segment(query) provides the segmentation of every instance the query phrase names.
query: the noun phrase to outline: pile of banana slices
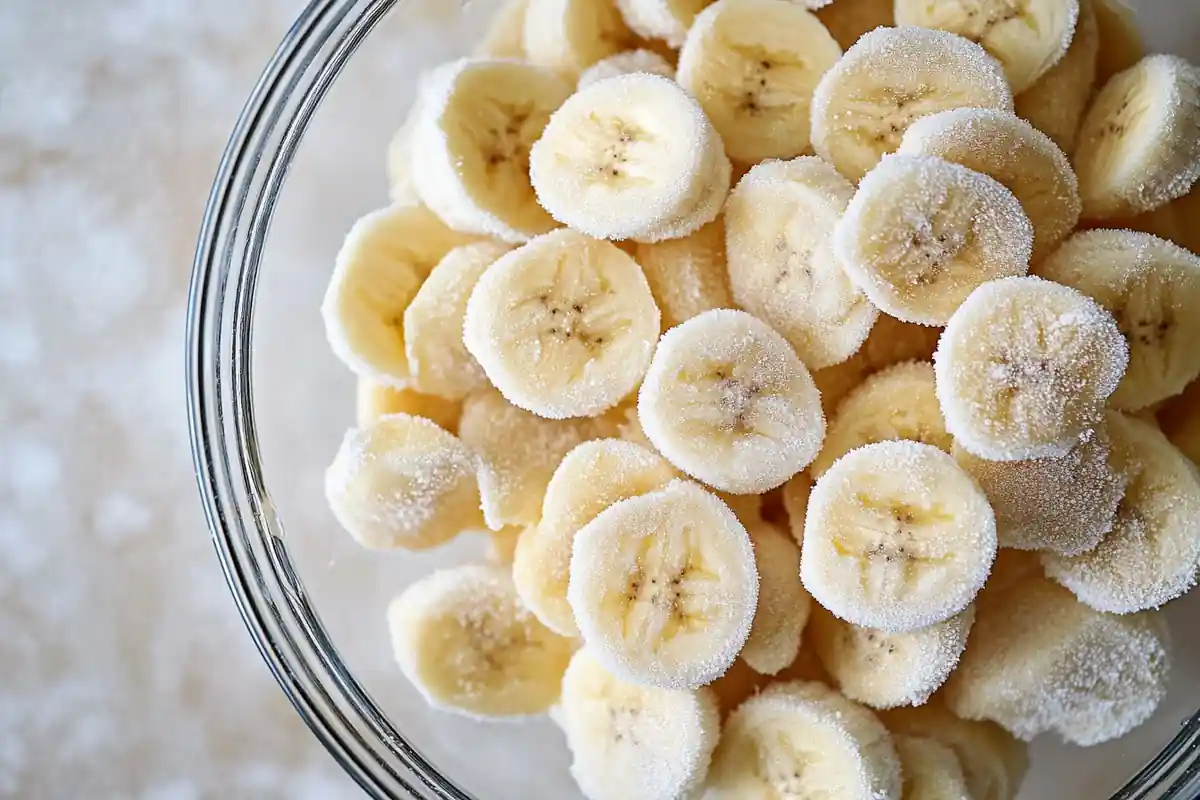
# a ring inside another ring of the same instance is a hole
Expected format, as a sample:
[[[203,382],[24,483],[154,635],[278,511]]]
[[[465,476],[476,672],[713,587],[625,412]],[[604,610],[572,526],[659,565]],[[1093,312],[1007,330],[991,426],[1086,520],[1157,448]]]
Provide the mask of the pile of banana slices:
[[[359,378],[357,418],[326,474],[326,497],[338,521],[364,548],[430,549],[466,532],[490,532],[490,552],[477,564],[438,571],[401,592],[386,612],[396,661],[431,705],[483,719],[550,714],[567,737],[579,790],[591,800],[810,798],[861,800],[1010,800],[1028,768],[1025,742],[1049,731],[1083,747],[1114,739],[1147,721],[1165,695],[1170,658],[1161,607],[1191,589],[1200,570],[1200,260],[1200,68],[1170,55],[1144,55],[1131,13],[1113,0],[513,0],[499,14],[475,55],[429,70],[387,156],[391,204],[358,220],[341,248],[321,312],[333,351]]]

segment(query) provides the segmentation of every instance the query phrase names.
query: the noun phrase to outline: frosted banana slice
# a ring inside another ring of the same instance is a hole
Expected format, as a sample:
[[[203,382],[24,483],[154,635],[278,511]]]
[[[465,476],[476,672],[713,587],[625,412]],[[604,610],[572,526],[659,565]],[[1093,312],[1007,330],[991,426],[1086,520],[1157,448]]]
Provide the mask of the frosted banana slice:
[[[571,562],[568,599],[586,646],[607,669],[622,679],[645,685],[674,689],[696,688],[717,679],[730,666],[747,640],[756,608],[759,584],[752,545],[744,527],[721,501],[693,483],[678,480],[659,491],[619,501],[595,517],[576,534]]]
[[[571,774],[588,800],[681,800],[692,796],[703,781],[720,734],[720,719],[716,699],[710,689],[672,690],[627,683],[609,674],[585,647],[574,655],[563,678],[560,719],[572,756]]]
[[[639,49],[625,51],[613,55],[596,62],[581,74],[576,89],[581,89],[605,79],[627,74],[640,73],[654,74],[673,80],[675,76],[675,67],[661,55],[651,50]]]
[[[943,326],[971,291],[987,280],[1024,274],[1028,271],[1035,230],[1017,198],[1002,184],[989,176],[933,156],[896,154],[885,157],[861,182],[860,187],[834,231],[834,252],[851,278],[881,310],[906,322]]]
[[[687,236],[653,243],[637,243],[633,256],[642,268],[655,300],[662,314],[662,328],[666,330],[702,313],[717,308],[731,308],[733,304],[726,265],[724,224],[718,219]]]
[[[412,179],[421,200],[453,229],[492,237],[517,244],[557,227],[554,221],[538,203],[528,177],[530,148],[542,135],[550,116],[571,93],[571,85],[551,70],[514,61],[467,58],[437,68],[424,79],[412,144]]]
[[[1073,287],[1093,298],[1113,314],[1131,350],[1126,375],[1111,398],[1111,404],[1118,409],[1137,411],[1179,393],[1200,374],[1200,314],[1194,313],[1200,305],[1200,257],[1170,242],[1145,233],[1113,230],[1093,230],[1076,233],[1036,270],[1040,276]]]
[[[542,626],[519,602],[507,572],[500,566],[469,565],[438,571],[413,584],[389,604],[387,615],[394,656],[404,675],[433,707],[477,718],[526,716],[543,713],[559,698],[561,681],[575,646],[571,640],[559,637]]]
[[[532,63],[551,68],[567,75],[576,76],[592,65],[605,58],[634,46],[635,37],[626,25],[613,0],[529,0],[525,16],[522,43],[527,57]]]
[[[903,777],[903,787],[902,800],[974,800],[958,758],[952,749],[932,738],[896,735],[892,737],[900,760]]]
[[[1054,730],[1069,742],[1087,747],[1122,736],[1148,719],[1165,695],[1169,661],[1165,627],[1148,613],[1124,616],[1101,614],[1077,602],[1069,592],[1043,579],[1013,586],[994,607],[981,610],[966,653],[946,689],[946,701],[957,714],[969,718],[994,720],[1023,740]]]
[[[817,154],[834,165],[845,177],[857,182],[878,163],[881,157],[897,148],[906,129],[916,119],[943,110],[962,107],[979,107],[1013,111],[1013,97],[999,64],[979,46],[953,34],[918,27],[882,28],[863,35],[823,77],[814,92],[812,104],[812,144]]]
[[[826,429],[818,393],[808,371],[785,340],[762,321],[742,311],[714,309],[689,320],[664,334],[639,392],[638,415],[646,434],[658,450],[676,467],[719,490],[739,494],[761,493],[778,486],[809,464],[819,449]]]
[[[1093,550],[1071,557],[1047,553],[1041,557],[1048,575],[1071,590],[1083,602],[1097,610],[1122,614],[1158,607],[1190,590],[1200,577],[1200,474],[1186,457],[1175,448],[1153,424],[1109,412],[1108,426],[1118,467],[1131,480],[1117,511],[1115,526]]]
[[[504,4],[494,15],[484,36],[477,45],[474,51],[475,55],[494,59],[507,58],[522,60],[526,57],[523,43],[525,19],[529,0],[507,0]]]
[[[466,529],[480,525],[479,497],[473,456],[458,439],[429,420],[405,414],[387,415],[361,428],[349,430],[325,476],[325,496],[337,521],[362,546],[372,549],[423,549],[441,544]]]
[[[662,39],[672,48],[677,49],[683,45],[686,36],[697,14],[713,1],[711,0],[616,0],[625,21],[634,32],[648,39]]]
[[[819,683],[796,682],[774,684],[758,695],[743,702],[727,720],[709,771],[706,800],[746,800],[750,798],[793,798],[805,800],[834,797],[847,800],[899,800],[901,789],[900,765],[890,735],[870,712]]]
[[[1144,56],[1145,50],[1136,14],[1128,0],[1090,0],[1096,12],[1100,41],[1097,65],[1097,80],[1101,86],[1112,76],[1133,66]]]
[[[594,240],[567,229],[542,236],[496,261],[479,280],[469,300],[464,323],[464,343],[491,381],[512,404],[549,418],[592,416],[612,407],[635,388],[648,367],[660,328],[659,313],[641,270],[631,258],[609,242]]]
[[[843,52],[816,17],[799,4],[785,0],[719,0],[697,15],[680,52],[678,78],[681,85],[695,96],[723,139],[729,157],[737,161],[753,163],[768,158],[789,158],[803,153],[809,147],[810,107],[813,91],[822,75],[836,63]]]
[[[801,578],[814,599],[837,616],[856,625],[897,633],[914,631],[945,620],[965,610],[986,580],[997,549],[994,515],[983,493],[949,455],[929,445],[904,441],[886,441],[858,448],[837,461],[815,484],[808,504],[802,548]]]
[[[799,473],[788,481],[782,489],[782,501],[785,508],[789,528],[792,535],[797,544],[802,544],[804,525],[807,514],[807,510],[813,484],[813,479],[807,471]]]
[[[747,664],[760,674],[775,675],[793,663],[801,645],[801,636],[809,618],[812,602],[799,580],[800,551],[789,535],[769,523],[759,521],[746,525],[753,545],[759,580],[759,598],[750,635],[740,655]]]
[[[1177,56],[1151,55],[1110,79],[1095,97],[1081,125],[1074,161],[1079,181],[1085,219],[1101,219],[1131,215],[1151,210],[1188,193],[1200,174],[1200,69]]]
[[[832,237],[834,228],[854,195],[854,187],[828,163],[814,157],[801,157],[787,162],[771,161],[754,166],[732,191],[725,209],[726,245],[733,298],[738,306],[764,320],[785,336],[807,367],[819,369],[845,361],[861,347],[879,313],[857,286],[852,282],[833,252]]]
[[[365,427],[383,416],[400,413],[427,418],[445,430],[456,434],[461,413],[461,404],[435,396],[421,394],[411,390],[400,390],[378,384],[368,378],[359,378],[356,387],[356,423],[360,428]]]
[[[1064,456],[1077,442],[1082,434],[1100,421],[1100,409],[1122,379],[1128,360],[1128,349],[1112,316],[1087,296],[1071,288],[1032,276],[991,281],[973,292],[950,319],[934,357],[937,391],[947,428],[963,448],[977,456],[994,460],[1019,460]]]
[[[548,627],[563,635],[577,637],[579,633],[567,596],[570,564],[575,537],[581,528],[610,506],[618,501],[661,489],[677,477],[670,465],[655,453],[634,443],[613,439],[602,439],[581,444],[569,452],[558,465],[546,488],[539,523],[528,530],[518,543],[513,562],[513,577],[522,600]]]
[[[895,25],[894,10],[894,0],[836,0],[817,8],[815,12],[818,18],[825,26],[843,50],[849,49],[866,33],[880,27],[891,27]]]

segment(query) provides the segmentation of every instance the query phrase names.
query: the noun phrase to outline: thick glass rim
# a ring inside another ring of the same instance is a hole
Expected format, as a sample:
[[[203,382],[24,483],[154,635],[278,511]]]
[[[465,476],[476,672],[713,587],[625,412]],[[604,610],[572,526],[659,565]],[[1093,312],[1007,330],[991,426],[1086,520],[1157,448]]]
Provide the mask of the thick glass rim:
[[[188,423],[198,487],[211,536],[224,576],[245,624],[267,666],[305,723],[338,763],[371,797],[467,800],[475,799],[438,770],[400,733],[345,665],[311,601],[294,565],[262,471],[253,404],[252,356],[254,309],[262,258],[275,208],[295,153],[325,95],[354,53],[380,20],[403,0],[312,0],[292,25],[252,91],[235,126],[217,171],[199,235],[189,294],[186,352]],[[1172,741],[1110,800],[1186,800],[1200,795],[1200,714],[1188,718]]]

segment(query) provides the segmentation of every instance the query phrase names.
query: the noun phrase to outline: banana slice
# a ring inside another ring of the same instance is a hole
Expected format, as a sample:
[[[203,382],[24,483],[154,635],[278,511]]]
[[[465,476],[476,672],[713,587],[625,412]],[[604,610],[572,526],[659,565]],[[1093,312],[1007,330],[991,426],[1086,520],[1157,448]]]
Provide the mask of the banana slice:
[[[903,787],[902,800],[974,800],[967,783],[962,766],[953,750],[932,738],[903,735],[896,735],[892,737],[900,760],[903,777]]]
[[[325,495],[336,520],[361,546],[372,549],[424,549],[443,543],[464,530],[480,526],[479,497],[473,457],[460,440],[428,419],[404,414],[387,415],[361,428],[349,430],[325,476]]]
[[[740,310],[713,310],[689,320],[664,334],[639,392],[638,413],[645,432],[655,446],[674,466],[719,490],[739,494],[761,493],[778,486],[809,464],[818,451],[826,429],[818,393],[806,367],[783,338],[762,321]]]
[[[907,440],[921,442],[949,452],[953,441],[946,429],[936,395],[933,366],[928,362],[909,362],[890,367],[869,377],[844,399],[831,419],[827,436],[820,452],[809,470],[813,477],[818,479],[842,456],[861,446],[889,440]]]
[[[1034,237],[1033,228],[1019,201],[1002,183],[989,176],[933,156],[896,154],[885,157],[861,182],[859,189],[833,232],[834,252],[851,278],[881,310],[904,321],[928,325],[944,325],[970,292],[987,280],[1024,274],[1028,270]]]
[[[677,477],[670,465],[655,453],[636,444],[614,439],[603,439],[580,444],[563,457],[546,487],[540,522],[528,530],[518,543],[513,562],[513,578],[522,600],[546,626],[563,635],[577,637],[579,633],[567,596],[570,563],[575,537],[581,528],[614,503],[661,489]]]
[[[605,58],[634,46],[635,38],[626,25],[613,0],[529,0],[525,15],[522,44],[529,62],[556,70],[566,75],[576,76],[592,65]]]
[[[474,55],[494,59],[511,59],[524,60],[526,56],[523,42],[525,19],[529,0],[507,0],[504,4],[494,15],[484,36],[475,47]]]
[[[356,387],[356,424],[362,429],[385,415],[400,413],[427,418],[450,433],[457,433],[462,404],[435,396],[421,394],[411,390],[399,390],[378,384],[367,378],[359,378]]]
[[[985,582],[997,550],[995,518],[984,494],[949,455],[929,445],[906,441],[889,441],[863,446],[844,456],[817,480],[809,499],[802,545],[801,577],[805,587],[819,603],[846,622],[895,633],[914,631],[950,618],[966,609]]]
[[[1030,276],[988,282],[972,293],[951,318],[941,338],[934,362],[938,396],[948,429],[962,447],[978,457],[996,460],[1019,460],[1065,456],[1085,432],[1099,423],[1102,406],[1118,385],[1128,364],[1128,349],[1112,316],[1087,296],[1071,288]]]
[[[518,526],[507,526],[498,531],[487,531],[488,538],[485,553],[489,562],[500,566],[511,568],[515,557],[516,548],[521,537],[528,528],[522,528]]]
[[[463,338],[468,351],[477,359],[488,378],[511,403],[550,419],[596,415],[614,406],[635,388],[648,368],[660,328],[660,316],[644,276],[635,261],[609,242],[594,240],[573,231],[559,230],[538,238],[499,259],[482,275],[468,301]]]
[[[1168,402],[1157,416],[1164,434],[1193,464],[1200,464],[1200,381],[1193,381],[1182,394]]]
[[[559,698],[561,681],[576,645],[546,629],[520,604],[508,573],[498,566],[470,565],[437,571],[410,586],[388,605],[387,616],[394,656],[404,675],[433,707],[476,718],[518,717],[543,713]]]
[[[1179,393],[1200,374],[1200,316],[1193,312],[1200,304],[1200,257],[1166,240],[1137,231],[1093,230],[1076,233],[1036,270],[1039,276],[1073,287],[1091,297],[1116,316],[1117,324],[1128,344],[1130,353],[1128,371],[1111,398],[1112,407],[1135,412]]]
[[[688,31],[691,27],[697,14],[713,1],[711,0],[616,0],[625,21],[631,29],[641,36],[650,39],[662,39],[672,48],[677,49],[682,46]]]
[[[834,797],[847,800],[900,800],[901,769],[891,737],[872,713],[818,682],[777,683],[742,703],[726,722],[708,774],[706,800],[746,800],[750,798],[793,798],[803,800]]]
[[[817,8],[815,12],[818,18],[844,50],[849,49],[866,33],[880,27],[891,27],[895,25],[894,10],[894,0],[837,0]]]
[[[967,650],[946,688],[946,703],[961,717],[993,720],[1026,742],[1039,734],[1055,730],[1068,742],[1087,747],[1122,736],[1148,719],[1165,696],[1169,661],[1165,625],[1150,614],[1119,616],[1098,613],[1076,601],[1069,592],[1045,580],[1024,582],[1007,590],[995,606],[981,610]]]
[[[335,355],[357,374],[385,386],[405,389],[411,377],[405,351],[402,324],[404,311],[417,293],[424,277],[441,258],[454,247],[470,242],[473,238],[451,231],[424,206],[415,203],[394,205],[371,212],[354,223],[338,253],[332,277],[324,296],[321,311],[327,338]]]
[[[813,480],[809,472],[805,471],[797,474],[784,485],[782,491],[782,499],[785,509],[789,528],[792,535],[797,544],[802,544],[804,527],[808,505],[813,485]]]
[[[466,58],[435,69],[424,81],[413,137],[411,170],[414,186],[422,201],[452,228],[518,244],[556,227],[556,223],[538,203],[529,179],[530,146],[540,138],[551,115],[571,93],[571,85],[552,70],[515,61]]]
[[[769,523],[760,521],[746,525],[753,545],[759,580],[759,598],[750,635],[739,656],[759,674],[775,675],[793,663],[801,646],[801,636],[809,618],[812,601],[798,579],[800,555],[797,545],[787,534]]]
[[[790,158],[805,152],[809,147],[810,107],[813,91],[822,75],[843,55],[840,47],[816,17],[799,4],[785,0],[718,0],[697,16],[680,51],[678,79],[682,86],[695,96],[721,136],[730,159],[751,163],[770,158]]]
[[[764,320],[785,336],[805,365],[818,370],[844,361],[860,349],[879,313],[850,279],[832,251],[833,230],[854,195],[854,187],[828,163],[814,157],[801,157],[787,162],[771,161],[754,166],[732,191],[725,209],[726,245],[733,298],[738,306]]]
[[[747,640],[757,605],[759,583],[750,538],[734,514],[718,499],[691,482],[676,481],[661,490],[617,502],[591,520],[575,536],[567,597],[584,640],[593,654],[613,675],[639,684],[670,689],[698,688],[724,674]]]
[[[651,50],[639,49],[620,52],[596,62],[581,74],[577,86],[578,90],[605,79],[633,73],[649,73],[673,80],[675,76],[675,67],[662,56]]]
[[[574,655],[563,679],[560,717],[572,758],[571,772],[584,796],[590,800],[683,800],[693,795],[703,781],[720,734],[720,719],[716,698],[710,689],[672,690],[626,683],[610,674],[585,647]]]
[[[1200,174],[1200,69],[1177,56],[1152,54],[1108,81],[1095,97],[1081,125],[1074,159],[1083,205],[1083,216],[1089,220],[1133,215],[1152,210],[1188,193]]]
[[[1100,611],[1122,614],[1158,607],[1192,589],[1200,575],[1200,475],[1193,464],[1173,446],[1153,424],[1109,412],[1108,426],[1118,467],[1131,480],[1118,509],[1114,527],[1093,550],[1071,557],[1046,552],[1041,558],[1049,576],[1071,590],[1084,603]]]
[[[511,246],[490,242],[480,242],[456,248],[448,253],[429,274],[403,315],[403,339],[413,387],[419,391],[457,401],[472,392],[487,386],[487,378],[476,360],[467,350],[462,340],[463,321],[469,296],[485,270],[510,250]]]
[[[1101,86],[1113,76],[1135,65],[1146,54],[1135,11],[1127,0],[1090,0],[1096,13],[1100,39],[1097,67],[1097,80]]]
[[[642,268],[655,300],[662,314],[662,328],[666,330],[706,311],[733,306],[726,261],[725,228],[718,218],[688,236],[651,243],[637,243],[633,255]]]
[[[862,36],[823,77],[815,90],[812,102],[812,144],[816,152],[852,181],[858,181],[877,164],[882,156],[896,150],[907,127],[916,119],[943,110],[962,107],[979,107],[1013,111],[1013,97],[1000,65],[978,45],[946,32],[914,27],[876,29]]]

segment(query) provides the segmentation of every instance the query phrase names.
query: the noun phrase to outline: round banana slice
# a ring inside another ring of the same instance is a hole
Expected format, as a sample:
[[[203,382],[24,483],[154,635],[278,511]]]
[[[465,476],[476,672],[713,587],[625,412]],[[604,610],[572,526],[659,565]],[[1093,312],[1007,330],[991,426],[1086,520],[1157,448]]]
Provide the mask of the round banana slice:
[[[1129,365],[1123,380],[1111,397],[1112,407],[1136,412],[1179,393],[1200,374],[1200,314],[1194,313],[1200,305],[1200,257],[1170,242],[1142,232],[1118,230],[1093,230],[1076,233],[1036,270],[1039,276],[1070,286],[1088,295],[1112,313],[1130,348]]]
[[[1032,276],[990,281],[972,293],[951,318],[941,338],[934,362],[938,396],[948,429],[962,447],[978,457],[996,460],[1023,460],[1065,456],[1085,432],[1099,423],[1103,405],[1118,385],[1128,364],[1128,348],[1112,316],[1087,296],[1071,288]]]
[[[359,378],[356,387],[356,425],[362,429],[385,415],[400,413],[427,418],[450,433],[457,433],[462,404],[435,396],[421,394],[411,390],[400,390],[378,384],[367,378]]]
[[[1168,402],[1156,417],[1164,434],[1193,464],[1200,464],[1200,381],[1194,381],[1182,394]]]
[[[979,107],[1013,111],[1013,96],[1000,65],[978,45],[950,33],[918,27],[881,28],[863,35],[823,77],[815,90],[812,102],[812,144],[817,154],[829,162],[850,180],[858,181],[877,164],[882,156],[896,150],[906,129],[915,119],[950,108]]]
[[[651,50],[640,49],[621,52],[598,61],[581,74],[577,86],[578,90],[605,79],[627,74],[640,73],[654,74],[673,80],[675,76],[675,67],[662,56]]]
[[[879,313],[859,288],[854,285],[833,253],[832,236],[834,228],[854,196],[854,187],[827,163],[815,157],[802,157],[789,161],[769,161],[753,167],[732,191],[725,209],[726,246],[733,299],[742,308],[762,319],[784,335],[808,368],[821,369],[844,361],[860,349]]]
[[[525,18],[529,0],[507,0],[504,4],[494,15],[484,36],[478,43],[474,51],[474,55],[496,59],[507,58],[524,60],[526,56],[523,43]]]
[[[1188,193],[1200,174],[1200,69],[1179,57],[1168,55],[1151,55],[1109,80],[1095,97],[1081,125],[1074,162],[1078,176],[1085,219],[1101,219],[1132,215],[1154,209]]]
[[[908,362],[890,367],[871,376],[848,394],[832,417],[824,444],[809,470],[814,478],[819,478],[842,456],[861,446],[889,440],[907,440],[921,442],[949,452],[953,441],[946,429],[936,394],[933,366],[928,362]]]
[[[563,678],[560,720],[572,757],[571,772],[584,796],[590,800],[678,800],[692,796],[703,781],[720,734],[720,718],[716,697],[710,689],[672,690],[626,683],[610,674],[585,647],[575,654]]]
[[[896,735],[892,737],[900,760],[903,779],[902,799],[907,800],[975,800],[969,789],[963,769],[957,756],[951,748],[931,738],[902,735]]]
[[[572,641],[549,632],[520,604],[510,578],[503,568],[487,565],[468,565],[438,571],[411,585],[388,605],[387,616],[394,656],[404,675],[433,707],[475,718],[519,717],[544,713],[559,698],[561,681],[576,646]]]
[[[984,494],[949,455],[929,445],[906,441],[886,441],[858,448],[837,461],[817,480],[809,499],[802,546],[801,575],[805,587],[820,604],[846,622],[894,633],[914,631],[953,617],[968,606],[987,579],[997,548],[995,518]]]
[[[658,242],[636,244],[633,256],[642,268],[654,298],[662,314],[662,328],[666,330],[708,310],[733,307],[726,261],[725,228],[718,218],[687,236]]]
[[[695,96],[721,136],[729,157],[749,164],[769,158],[789,158],[805,152],[809,147],[810,107],[813,91],[822,75],[836,63],[842,54],[840,47],[816,17],[799,4],[785,0],[719,0],[697,15],[680,52],[678,78],[681,85]]]
[[[861,182],[859,189],[833,232],[834,252],[851,278],[881,310],[906,322],[943,326],[971,291],[988,280],[1027,273],[1034,239],[1034,230],[1018,199],[1003,184],[989,176],[933,156],[896,154],[885,157]]]
[[[1096,13],[1100,42],[1097,65],[1097,80],[1102,86],[1114,75],[1135,65],[1146,53],[1135,10],[1131,6],[1129,0],[1089,0]]]
[[[658,451],[681,470],[719,490],[737,494],[758,494],[776,487],[809,464],[818,451],[826,429],[818,392],[808,371],[787,342],[767,324],[740,310],[713,310],[689,320],[664,334],[639,392],[638,410],[643,429]]]
[[[587,68],[607,57],[630,48],[634,45],[635,37],[626,25],[613,0],[529,0],[524,19],[522,44],[527,57],[533,64],[551,68],[565,75],[577,76]]]
[[[753,545],[759,581],[759,598],[750,635],[739,656],[757,673],[774,676],[793,663],[801,646],[801,636],[809,618],[812,601],[798,579],[800,559],[799,549],[790,536],[769,523],[760,521],[746,525]]]
[[[539,204],[529,179],[530,147],[541,137],[551,115],[571,93],[571,85],[550,69],[512,61],[467,58],[437,68],[424,81],[412,143],[412,179],[421,200],[446,223],[456,230],[489,236],[516,244],[557,227],[555,222]]]
[[[843,50],[849,49],[866,33],[880,27],[891,27],[895,26],[894,9],[894,0],[837,0],[818,7],[815,11],[817,17],[825,26]]]
[[[464,530],[480,526],[479,499],[474,458],[460,440],[428,419],[402,414],[384,416],[366,426],[348,431],[325,477],[325,496],[337,521],[361,546],[372,549],[424,549],[443,543]]]
[[[1165,625],[1149,613],[1120,616],[1099,613],[1076,601],[1069,592],[1045,580],[1024,582],[1007,590],[997,604],[981,610],[966,651],[946,690],[946,703],[961,717],[993,720],[1026,742],[1041,733],[1057,731],[1066,741],[1086,747],[1120,737],[1147,720],[1165,696],[1169,660]]]
[[[614,406],[635,388],[647,370],[660,329],[660,315],[642,272],[634,260],[610,243],[591,239],[574,231],[559,230],[538,238],[499,259],[482,275],[468,301],[463,340],[490,380],[511,403],[548,419],[596,415]]]
[[[1093,550],[1070,557],[1046,552],[1041,558],[1048,575],[1072,591],[1084,603],[1100,611],[1122,614],[1158,607],[1192,589],[1200,575],[1200,475],[1193,464],[1169,442],[1153,424],[1109,412],[1108,426],[1117,463],[1130,482],[1116,514],[1115,526]]]
[[[708,774],[706,800],[740,800],[783,797],[810,800],[834,797],[847,800],[900,800],[901,769],[891,737],[872,713],[817,682],[798,682],[777,683],[742,703],[726,722]]]
[[[577,532],[570,567],[568,600],[586,646],[609,671],[627,681],[670,689],[695,688],[714,681],[728,669],[747,640],[757,605],[759,584],[753,549],[745,529],[726,505],[694,483],[677,480],[661,490],[616,502]]]
[[[912,632],[894,633],[860,627],[842,621],[818,605],[810,618],[810,640],[819,658],[844,696],[871,707],[881,709],[924,704],[951,674],[964,650],[975,615],[974,605],[947,620]]]
[[[802,544],[804,527],[809,500],[813,484],[813,480],[808,471],[799,473],[788,481],[782,488],[782,499],[785,509],[789,528],[792,535],[797,544]]]
[[[683,236],[715,219],[729,187],[730,168],[719,136],[700,107],[678,84],[662,76],[638,73],[614,77],[584,87],[562,105],[531,152],[530,175],[539,200],[556,220],[598,238],[650,241]],[[693,227],[680,231],[672,225],[685,217]],[[671,227],[674,237],[660,235],[663,227]],[[699,206],[712,212],[695,216]],[[719,200],[712,208],[708,198]]]
[[[527,530],[518,543],[513,562],[513,578],[522,600],[546,626],[565,636],[578,637],[579,633],[567,596],[570,564],[575,537],[581,528],[614,503],[661,489],[677,477],[670,465],[655,453],[634,443],[613,439],[602,439],[581,444],[569,452],[559,463],[546,487],[540,522]]]
[[[634,32],[645,38],[664,40],[669,47],[677,49],[683,45],[686,36],[697,14],[705,8],[713,0],[616,0],[625,21]]]
[[[1076,227],[1081,210],[1077,179],[1065,154],[1049,137],[1012,113],[990,109],[954,109],[917,120],[905,133],[898,153],[935,156],[990,176],[1005,186],[1017,198],[1033,226],[1033,260],[1037,261],[1049,253]]]

